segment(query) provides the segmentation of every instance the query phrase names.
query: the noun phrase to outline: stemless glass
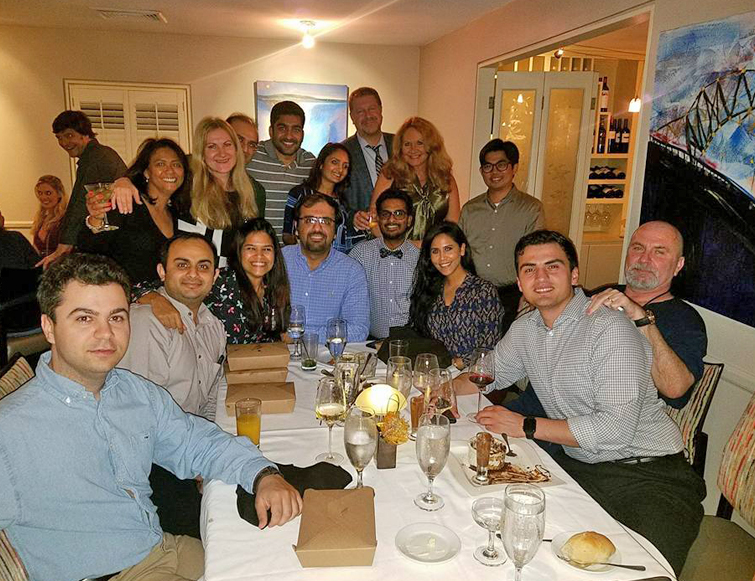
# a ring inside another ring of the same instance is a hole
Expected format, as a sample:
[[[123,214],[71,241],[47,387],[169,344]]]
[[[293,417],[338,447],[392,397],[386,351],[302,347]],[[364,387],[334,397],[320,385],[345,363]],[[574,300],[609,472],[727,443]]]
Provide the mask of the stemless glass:
[[[109,202],[112,196],[114,184],[110,182],[100,183],[86,184],[84,187],[88,193],[94,193],[95,196],[100,195],[101,197],[101,202]],[[119,230],[118,226],[108,224],[107,211],[103,217],[104,221],[101,230],[104,231],[110,231]]]
[[[343,353],[347,343],[348,329],[347,320],[340,318],[332,318],[327,321],[326,328],[326,343],[331,355],[336,362]]]
[[[502,538],[505,550],[515,567],[515,581],[521,581],[521,574],[523,566],[530,562],[535,555],[542,541],[545,524],[545,496],[541,489],[531,484],[512,484],[507,487],[504,493],[504,509],[501,522]]]
[[[488,497],[484,497],[475,501],[472,506],[472,515],[476,523],[488,531],[488,542],[486,546],[477,547],[474,553],[474,557],[481,563],[488,566],[497,566],[503,564],[506,560],[506,556],[503,552],[496,549],[495,544],[495,532],[501,529],[501,519],[504,507],[504,501],[498,498]]]
[[[291,360],[300,360],[302,356],[300,340],[303,334],[306,321],[305,310],[304,306],[296,304],[292,304],[287,331],[294,343],[294,351],[291,356]]]
[[[402,393],[408,400],[412,384],[412,368],[411,361],[408,357],[400,356],[393,356],[388,359],[386,377],[386,382],[393,387]]]
[[[438,360],[436,355],[429,353],[421,353],[416,356],[413,374],[413,383],[416,389],[417,389],[424,395],[428,386],[430,378],[429,374],[432,369],[438,369],[439,365]]]
[[[441,414],[452,409],[456,400],[451,374],[448,370],[434,369],[429,372],[429,389],[425,392],[429,394],[429,400],[425,402],[428,407],[436,413]]]
[[[316,461],[324,461],[333,464],[340,464],[344,459],[342,455],[332,451],[332,429],[334,424],[343,418],[346,408],[345,395],[341,384],[332,377],[324,377],[319,381],[315,401],[315,410],[317,418],[325,421],[328,426],[328,452],[321,454],[316,457]]]
[[[374,457],[377,447],[377,441],[378,435],[376,422],[373,414],[356,408],[352,408],[345,420],[344,437],[345,450],[350,462],[357,472],[357,482],[355,488],[363,488],[362,474],[364,469]]]
[[[482,393],[488,385],[494,382],[495,378],[495,355],[493,350],[476,349],[473,354],[471,364],[469,370],[469,380],[478,387],[478,398],[477,413],[474,412],[467,414],[467,419],[476,423],[476,416],[479,412],[481,408]]]
[[[434,511],[444,507],[444,500],[438,495],[433,493],[432,485],[434,480],[444,468],[450,451],[450,423],[447,417],[438,414],[425,414],[420,419],[416,437],[416,453],[419,465],[428,480],[428,490],[415,498],[414,502],[420,508],[427,511]]]

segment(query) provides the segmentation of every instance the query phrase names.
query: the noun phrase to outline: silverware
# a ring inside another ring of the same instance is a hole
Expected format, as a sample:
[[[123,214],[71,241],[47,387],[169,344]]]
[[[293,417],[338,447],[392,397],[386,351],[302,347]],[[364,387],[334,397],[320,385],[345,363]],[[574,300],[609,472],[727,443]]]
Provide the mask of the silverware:
[[[585,568],[586,566],[597,565],[603,565],[639,571],[645,571],[646,567],[643,565],[629,565],[616,563],[604,562],[595,562],[588,565],[583,564],[578,561],[573,560],[566,557],[560,554],[555,555],[560,559],[568,563],[581,568]]]
[[[334,377],[333,373],[331,371],[324,369],[322,369],[321,372],[324,375],[330,377]]]
[[[509,444],[508,437],[506,433],[501,433],[502,436],[507,448],[506,456],[511,457],[517,457],[517,455],[511,448]]]

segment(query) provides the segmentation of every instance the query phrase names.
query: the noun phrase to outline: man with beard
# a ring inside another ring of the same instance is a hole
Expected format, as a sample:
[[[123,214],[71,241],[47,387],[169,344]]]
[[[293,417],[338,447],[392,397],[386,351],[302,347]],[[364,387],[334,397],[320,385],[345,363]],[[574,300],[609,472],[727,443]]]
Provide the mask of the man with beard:
[[[413,205],[409,195],[399,189],[391,188],[380,194],[376,203],[378,222],[382,237],[362,242],[353,248],[349,255],[362,265],[367,276],[370,300],[370,335],[376,338],[388,338],[390,327],[406,325],[409,317],[410,298],[414,272],[421,251],[405,237],[413,221]]]
[[[266,194],[265,216],[277,231],[282,232],[285,207],[289,191],[295,186],[301,184],[308,175],[316,159],[313,154],[301,148],[304,135],[305,113],[299,105],[291,101],[282,101],[273,106],[270,116],[270,139],[260,143],[250,162],[246,166],[247,172],[264,187]]]
[[[259,146],[259,136],[256,122],[250,117],[244,113],[236,112],[227,117],[226,121],[232,128],[236,134],[239,140],[240,146],[244,155],[245,163],[248,167]],[[258,216],[263,218],[265,217],[266,193],[264,188],[252,175],[247,168],[247,173],[254,189],[255,199],[258,210]]]
[[[338,317],[346,320],[348,324],[348,342],[361,342],[367,338],[370,321],[368,288],[364,269],[356,260],[332,248],[332,242],[336,231],[338,210],[337,202],[329,196],[315,193],[300,199],[294,209],[294,218],[299,244],[283,247],[283,252],[289,279],[292,303],[304,306],[306,314],[306,331],[318,332],[321,342],[325,341],[327,319]]]

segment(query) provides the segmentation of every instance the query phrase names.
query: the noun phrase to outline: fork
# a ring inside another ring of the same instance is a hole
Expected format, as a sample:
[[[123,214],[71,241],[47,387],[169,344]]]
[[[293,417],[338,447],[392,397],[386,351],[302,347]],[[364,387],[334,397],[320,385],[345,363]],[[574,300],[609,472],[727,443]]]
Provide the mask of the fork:
[[[645,571],[646,567],[643,565],[630,565],[614,563],[604,562],[595,562],[588,565],[568,558],[560,554],[555,554],[558,558],[568,563],[578,567],[583,568],[593,565],[603,565],[627,569],[638,571]]]

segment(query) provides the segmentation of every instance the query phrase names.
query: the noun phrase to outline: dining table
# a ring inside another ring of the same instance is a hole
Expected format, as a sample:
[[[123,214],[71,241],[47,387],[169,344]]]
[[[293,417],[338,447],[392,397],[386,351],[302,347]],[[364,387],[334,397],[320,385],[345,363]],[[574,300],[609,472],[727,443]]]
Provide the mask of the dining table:
[[[459,477],[460,469],[449,465],[456,460],[450,457],[446,466],[434,481],[433,490],[444,499],[445,505],[437,511],[425,511],[414,505],[414,497],[427,489],[427,480],[418,464],[413,440],[398,446],[395,469],[378,469],[373,460],[364,471],[364,485],[373,488],[377,545],[372,565],[359,567],[303,568],[294,552],[301,518],[297,517],[283,525],[260,530],[238,516],[236,487],[217,480],[205,482],[200,523],[205,553],[205,581],[237,581],[254,579],[360,581],[427,578],[435,581],[468,579],[506,581],[514,579],[514,567],[510,559],[498,566],[486,566],[474,559],[474,549],[486,543],[488,533],[472,519],[473,501],[484,496],[503,498],[503,485],[492,487],[490,492],[473,491]],[[615,520],[572,479],[546,452],[529,439],[512,439],[512,446],[534,459],[552,475],[552,482],[542,485],[546,506],[544,539],[552,539],[563,533],[595,531],[607,536],[616,546],[621,563],[643,565],[647,568],[641,572],[610,567],[600,572],[579,569],[556,558],[551,542],[543,542],[531,562],[524,566],[522,581],[627,581],[653,578],[675,580],[675,576],[668,562],[648,540]],[[260,449],[270,461],[304,467],[313,465],[317,455],[328,449],[328,427],[316,419],[314,402],[318,381],[332,368],[323,345],[316,370],[302,371],[300,361],[289,361],[287,380],[295,383],[296,401],[293,412],[262,415]],[[459,537],[462,545],[456,555],[442,563],[423,563],[408,557],[397,548],[396,537],[401,529],[416,522],[447,527]],[[459,418],[451,427],[452,452],[463,448],[482,428],[465,417],[467,412],[476,411],[477,395],[457,396]],[[235,418],[226,412],[224,392],[219,393],[216,422],[223,429],[235,435]],[[341,466],[356,478],[356,472],[345,457],[342,426],[333,427],[333,449],[344,456]],[[362,344],[349,344],[347,352],[374,351]],[[385,374],[385,365],[380,361],[376,374]],[[505,550],[498,539],[496,549]]]

